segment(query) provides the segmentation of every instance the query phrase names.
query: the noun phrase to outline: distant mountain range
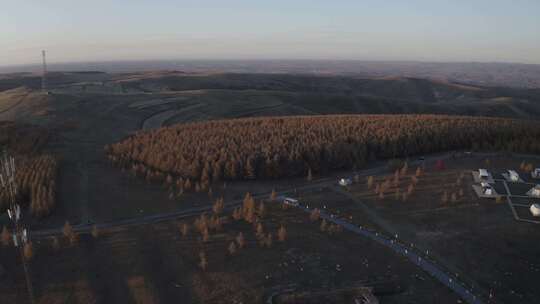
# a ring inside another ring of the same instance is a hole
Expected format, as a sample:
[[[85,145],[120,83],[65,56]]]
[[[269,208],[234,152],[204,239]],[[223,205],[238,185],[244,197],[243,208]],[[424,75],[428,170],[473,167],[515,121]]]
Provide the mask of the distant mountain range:
[[[521,88],[540,88],[540,65],[529,64],[501,63],[460,62],[448,63],[424,62],[402,62],[326,60],[248,60],[244,61],[234,60],[162,60],[160,61],[124,61],[102,62],[60,63],[50,63],[50,70],[59,71],[102,71],[110,73],[122,73],[140,71],[163,70],[179,70],[191,73],[272,73],[330,75],[345,75],[365,77],[404,77],[425,78],[485,86],[499,86]],[[41,72],[41,64],[31,65],[9,66],[0,67],[0,73],[17,73],[22,72],[37,73]]]

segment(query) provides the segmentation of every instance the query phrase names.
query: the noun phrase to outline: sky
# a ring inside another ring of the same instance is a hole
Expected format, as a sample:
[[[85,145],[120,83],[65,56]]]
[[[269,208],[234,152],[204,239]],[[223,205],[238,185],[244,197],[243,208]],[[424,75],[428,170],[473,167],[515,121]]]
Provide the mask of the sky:
[[[512,62],[540,64],[540,0],[530,0],[297,0],[95,0],[89,1],[67,0],[0,0],[0,65],[32,64],[39,63],[41,50],[46,49],[49,62],[81,62],[120,60],[203,59],[307,59],[409,61]]]

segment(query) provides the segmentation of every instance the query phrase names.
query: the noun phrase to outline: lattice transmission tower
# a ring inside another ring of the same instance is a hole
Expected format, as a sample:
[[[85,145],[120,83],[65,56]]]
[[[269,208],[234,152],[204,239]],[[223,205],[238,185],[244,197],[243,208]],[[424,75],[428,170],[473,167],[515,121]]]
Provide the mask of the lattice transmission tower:
[[[46,55],[46,51],[44,50],[42,50],[42,80],[41,85],[42,91],[47,91],[47,72]]]

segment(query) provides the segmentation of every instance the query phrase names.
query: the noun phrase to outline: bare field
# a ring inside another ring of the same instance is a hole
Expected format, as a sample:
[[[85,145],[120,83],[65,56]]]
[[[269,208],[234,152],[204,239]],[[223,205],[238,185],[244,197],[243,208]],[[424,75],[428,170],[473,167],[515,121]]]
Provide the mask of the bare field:
[[[100,236],[96,239],[89,235],[82,235],[78,243],[71,245],[61,238],[59,249],[54,249],[50,239],[35,241],[35,255],[31,263],[31,272],[39,303],[171,303],[179,300],[192,303],[262,303],[272,292],[288,288],[300,291],[312,291],[329,290],[345,286],[372,286],[381,303],[424,302],[455,303],[457,299],[451,292],[419,270],[414,265],[379,245],[346,232],[330,234],[319,231],[320,221],[311,222],[307,214],[268,203],[267,212],[262,221],[265,233],[272,233],[274,238],[271,247],[260,247],[253,225],[245,222],[229,220],[220,231],[210,233],[209,241],[203,242],[191,224],[188,236],[182,236],[178,224],[183,222],[192,224],[194,217],[180,222],[173,222],[100,232]],[[22,277],[12,277],[3,281],[2,298],[16,298],[20,304],[25,302]],[[245,235],[246,245],[231,255],[228,248],[240,231]],[[205,272],[198,266],[200,252],[205,252],[209,264]],[[277,230],[282,225],[286,227],[287,237],[283,243],[277,239]],[[3,259],[9,259],[10,250],[2,250]],[[20,286],[15,294],[12,286]]]

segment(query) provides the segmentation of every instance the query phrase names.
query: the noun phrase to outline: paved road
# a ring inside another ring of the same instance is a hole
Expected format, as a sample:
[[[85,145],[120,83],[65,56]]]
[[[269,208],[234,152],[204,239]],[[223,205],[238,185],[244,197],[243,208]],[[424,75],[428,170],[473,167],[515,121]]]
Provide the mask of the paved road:
[[[376,232],[370,231],[360,226],[357,226],[351,223],[321,211],[321,218],[333,223],[339,225],[345,229],[368,238],[382,245],[407,258],[416,265],[456,293],[464,300],[468,303],[475,304],[480,304],[484,302],[480,299],[469,290],[457,279],[451,276],[432,262],[426,259],[409,248],[399,243],[395,240],[384,236]],[[312,209],[299,204],[298,208],[308,213],[312,212]]]
[[[124,219],[101,223],[93,223],[73,225],[73,230],[79,233],[90,232],[95,225],[99,229],[100,229],[149,224],[189,217],[196,216],[212,210],[212,205],[207,205],[209,206],[198,207],[167,213],[163,213]],[[286,189],[281,193],[292,193],[294,190],[307,191],[321,187],[330,182],[330,181],[335,182],[335,178],[323,178],[309,184],[293,188]],[[32,238],[41,238],[58,235],[62,234],[63,227],[57,227],[55,228],[29,231]],[[242,204],[242,200],[237,200],[225,204],[225,210],[228,211]],[[252,196],[256,199],[265,199],[270,196],[270,192],[253,193]]]

